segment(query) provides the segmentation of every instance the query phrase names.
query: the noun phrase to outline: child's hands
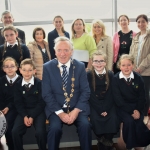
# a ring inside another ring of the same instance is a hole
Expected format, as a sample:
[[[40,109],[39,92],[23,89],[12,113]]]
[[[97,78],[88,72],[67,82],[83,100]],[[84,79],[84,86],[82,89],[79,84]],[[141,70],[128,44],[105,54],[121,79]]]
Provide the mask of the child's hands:
[[[26,116],[24,118],[24,123],[27,127],[31,126],[29,118]]]
[[[107,116],[107,112],[104,112],[100,114],[104,117]]]
[[[140,117],[140,112],[138,110],[134,110],[132,116],[134,119],[139,119]]]
[[[29,117],[30,126],[31,125],[33,124],[33,118]]]
[[[2,111],[4,115],[8,113],[9,109],[8,107],[7,107],[2,110]]]

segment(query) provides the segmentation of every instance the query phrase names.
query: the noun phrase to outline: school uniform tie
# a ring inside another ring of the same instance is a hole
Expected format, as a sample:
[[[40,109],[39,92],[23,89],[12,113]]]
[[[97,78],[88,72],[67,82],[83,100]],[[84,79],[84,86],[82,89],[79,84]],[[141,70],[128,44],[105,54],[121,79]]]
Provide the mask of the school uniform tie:
[[[14,45],[9,45],[10,48],[14,47],[12,46]]]
[[[13,83],[11,79],[10,82],[11,86]]]
[[[131,79],[132,78],[127,78],[127,82],[130,83]]]
[[[103,78],[104,74],[99,74],[97,75],[101,78]]]
[[[30,88],[30,84],[32,83],[27,83],[29,84],[25,84],[25,86],[28,90]]]
[[[64,88],[65,87],[66,88],[67,87],[67,83],[68,75],[66,68],[68,67],[65,65],[60,66],[63,68],[62,79]]]

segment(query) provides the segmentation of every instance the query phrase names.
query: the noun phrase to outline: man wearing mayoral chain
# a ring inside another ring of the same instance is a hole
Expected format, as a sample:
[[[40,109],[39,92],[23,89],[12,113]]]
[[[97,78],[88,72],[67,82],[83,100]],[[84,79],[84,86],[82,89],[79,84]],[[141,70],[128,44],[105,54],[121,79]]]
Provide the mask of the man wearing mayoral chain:
[[[71,58],[73,51],[73,46],[71,42],[68,38],[64,37],[59,37],[55,39],[55,44],[54,48],[57,59],[54,59],[44,64],[43,69],[42,91],[42,95],[45,102],[46,102],[46,106],[45,110],[47,117],[49,121],[48,134],[48,150],[58,150],[61,136],[62,134],[62,126],[64,123],[69,125],[74,124],[77,128],[77,132],[78,132],[81,150],[91,150],[91,126],[88,117],[90,110],[89,106],[88,101],[90,94],[90,92],[84,65],[83,63],[76,60],[72,60]],[[63,133],[67,135],[67,133]]]

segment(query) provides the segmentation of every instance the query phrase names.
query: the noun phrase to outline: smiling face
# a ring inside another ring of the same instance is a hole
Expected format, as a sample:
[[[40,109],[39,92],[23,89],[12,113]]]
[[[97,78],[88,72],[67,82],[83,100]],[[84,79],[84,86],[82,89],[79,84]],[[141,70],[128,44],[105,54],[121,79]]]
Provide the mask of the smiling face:
[[[62,19],[63,18],[57,17],[56,17],[53,22],[53,23],[55,27],[55,28],[59,30],[63,28],[64,23]]]
[[[96,71],[100,74],[101,74],[106,66],[106,61],[102,55],[94,55],[92,61],[92,65]]]
[[[70,59],[72,55],[73,51],[71,48],[71,47],[68,41],[60,41],[56,43],[55,50],[55,55],[56,55],[59,62],[63,64],[66,64]]]
[[[38,42],[42,42],[44,38],[44,35],[42,30],[38,30],[40,31],[36,31],[35,36],[35,40]]]
[[[4,14],[1,19],[2,22],[4,26],[13,25],[13,22],[14,20],[11,14],[9,13],[5,14]]]
[[[142,31],[146,31],[146,30],[148,26],[148,22],[142,17],[141,17],[137,20],[137,24],[138,28]]]
[[[120,69],[125,77],[129,77],[134,67],[134,66],[131,60],[127,59],[123,59],[121,60],[120,61],[120,66],[119,64]]]
[[[73,25],[73,30],[76,32],[74,33],[81,32],[79,33],[84,32],[85,27],[82,21],[83,20],[76,20]]]
[[[119,19],[119,24],[121,27],[122,28],[127,28],[129,24],[129,21],[127,17],[123,16],[122,15]]]
[[[4,62],[3,67],[3,71],[7,74],[10,79],[14,77],[15,77],[17,69],[18,69],[14,61],[10,60],[8,60]]]
[[[99,24],[95,23],[94,25],[93,23],[93,27],[92,30],[93,28],[93,33],[96,35],[102,35],[103,29]]]
[[[17,36],[18,38],[18,33],[15,32],[15,31],[8,29],[9,30],[5,30],[4,33],[4,37],[6,41],[10,44],[14,44],[16,41]]]
[[[22,75],[25,81],[28,82],[31,80],[32,76],[34,76],[36,71],[33,67],[33,66],[29,64],[24,64],[26,65],[22,65],[20,69],[19,67],[20,72]]]

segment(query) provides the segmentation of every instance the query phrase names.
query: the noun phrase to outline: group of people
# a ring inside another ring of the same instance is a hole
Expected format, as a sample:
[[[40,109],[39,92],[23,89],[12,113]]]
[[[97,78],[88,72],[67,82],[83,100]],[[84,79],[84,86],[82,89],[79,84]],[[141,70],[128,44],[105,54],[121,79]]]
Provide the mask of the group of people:
[[[148,27],[148,19],[146,15],[139,15],[136,19],[137,24],[140,31],[137,33],[129,29],[129,19],[126,15],[122,15],[118,18],[118,22],[122,29],[115,34],[112,42],[111,37],[106,35],[105,26],[101,20],[94,20],[92,23],[92,36],[87,33],[84,21],[80,18],[74,20],[71,27],[72,33],[71,41],[69,33],[65,31],[63,18],[60,16],[56,16],[53,21],[55,29],[48,33],[48,43],[44,40],[46,36],[44,29],[40,27],[35,28],[33,32],[33,37],[34,41],[25,45],[25,35],[23,31],[14,27],[13,24],[14,19],[10,11],[6,11],[2,13],[1,21],[5,27],[1,29],[0,44],[0,65],[2,69],[0,72],[0,109],[4,114],[7,120],[8,128],[5,135],[9,150],[23,150],[23,145],[22,138],[28,127],[33,125],[36,131],[35,135],[40,150],[46,150],[46,142],[49,150],[58,150],[62,132],[62,125],[66,124],[70,125],[75,123],[79,137],[80,145],[82,150],[91,150],[92,141],[91,132],[91,128],[94,132],[98,141],[97,145],[99,150],[114,150],[112,139],[118,131],[122,122],[122,132],[124,141],[127,149],[132,149],[141,150],[150,143],[150,121],[148,117],[148,113],[150,98],[149,94],[150,88],[150,35]],[[46,134],[46,128],[45,123],[46,117],[49,121],[48,134]]]

